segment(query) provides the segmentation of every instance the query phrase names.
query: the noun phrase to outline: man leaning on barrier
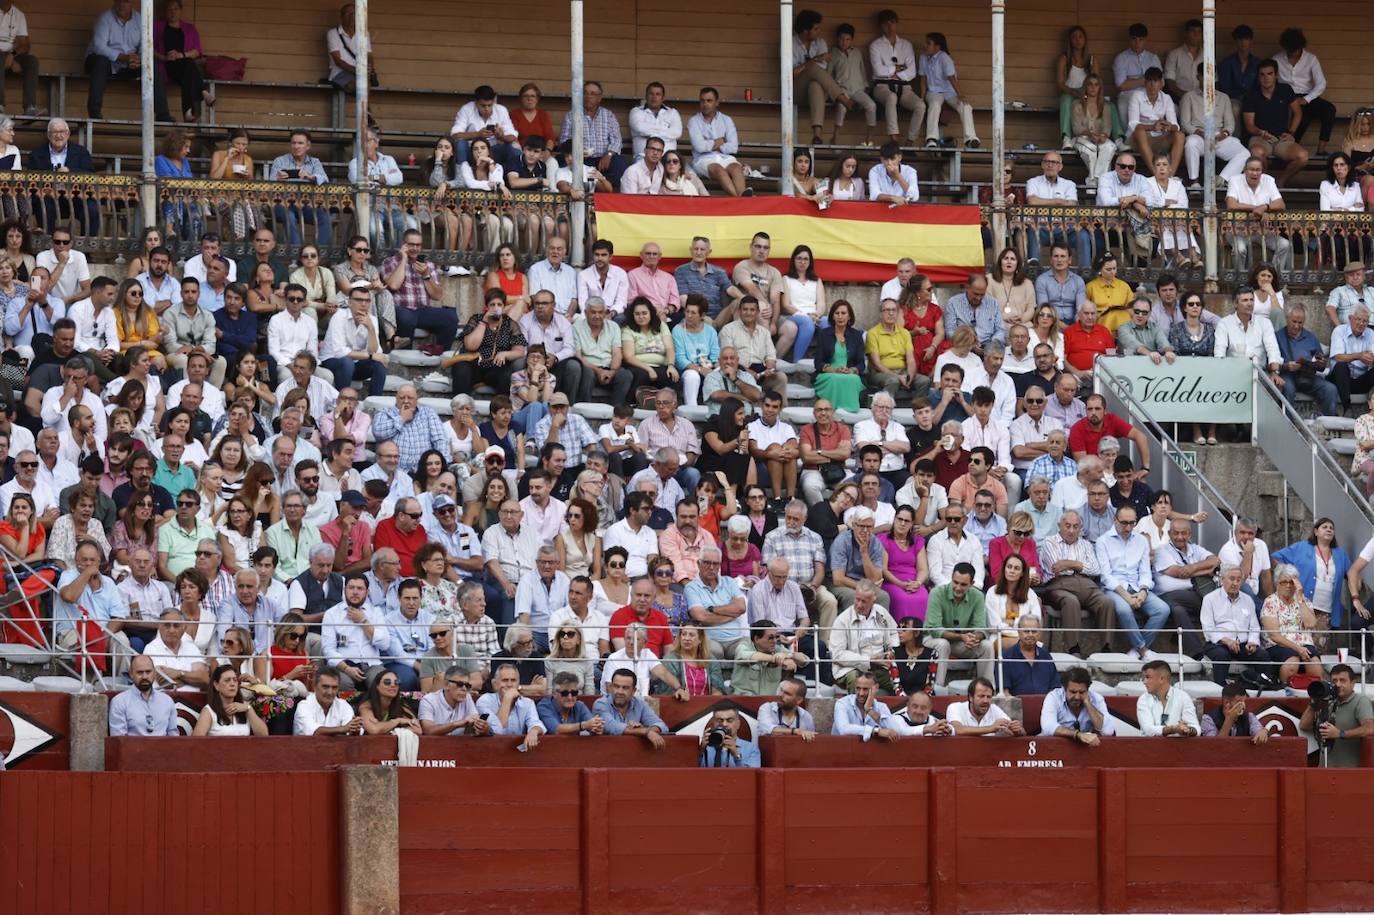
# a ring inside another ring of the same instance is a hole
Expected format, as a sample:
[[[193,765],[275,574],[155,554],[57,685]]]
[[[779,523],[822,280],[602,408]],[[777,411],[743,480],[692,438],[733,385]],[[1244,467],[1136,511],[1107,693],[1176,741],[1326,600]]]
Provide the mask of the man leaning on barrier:
[[[1071,738],[1089,746],[1098,746],[1102,736],[1114,736],[1116,732],[1113,719],[1102,696],[1091,690],[1092,676],[1085,667],[1072,667],[1064,675],[1063,685],[1047,694],[1042,704],[1040,732],[1042,736],[1054,736]]]

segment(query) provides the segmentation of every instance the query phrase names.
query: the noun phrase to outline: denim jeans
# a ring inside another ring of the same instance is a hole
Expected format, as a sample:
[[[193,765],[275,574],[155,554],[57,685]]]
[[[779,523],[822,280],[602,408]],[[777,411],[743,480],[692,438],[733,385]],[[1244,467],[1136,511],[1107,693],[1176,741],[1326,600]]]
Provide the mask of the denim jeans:
[[[1138,624],[1134,610],[1120,594],[1114,590],[1106,592],[1113,603],[1116,613],[1118,629],[1124,630],[1133,648],[1143,650],[1148,649],[1155,639],[1161,627],[1170,614],[1169,606],[1159,597],[1152,593],[1148,593],[1140,610],[1146,614],[1146,627],[1143,633]]]

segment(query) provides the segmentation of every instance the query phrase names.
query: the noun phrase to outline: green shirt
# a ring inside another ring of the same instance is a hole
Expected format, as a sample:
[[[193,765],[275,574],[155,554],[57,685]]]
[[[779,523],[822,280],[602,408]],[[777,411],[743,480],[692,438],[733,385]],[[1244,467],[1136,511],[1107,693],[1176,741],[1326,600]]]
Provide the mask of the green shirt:
[[[1374,704],[1368,696],[1357,692],[1347,702],[1335,704],[1332,719],[1337,728],[1348,731],[1358,727],[1365,721],[1374,719]],[[1362,739],[1336,739],[1329,753],[1329,764],[1333,767],[1343,767],[1358,768],[1361,764],[1360,758]]]
[[[1163,353],[1174,349],[1155,321],[1150,320],[1144,328],[1139,328],[1131,321],[1119,327],[1116,333],[1119,351],[1123,355],[1137,355],[1137,349],[1141,347],[1152,353]]]
[[[269,527],[265,533],[266,543],[277,551],[279,559],[274,578],[286,584],[309,568],[309,552],[312,546],[322,541],[316,526],[306,521],[302,521],[299,537],[290,531],[287,520],[283,519]]]
[[[614,351],[620,350],[622,345],[621,328],[615,322],[608,319],[604,322],[600,335],[594,338],[589,325],[585,318],[580,318],[573,324],[574,343],[578,353],[598,368],[610,368]]]
[[[178,520],[174,518],[158,528],[157,543],[158,552],[167,554],[166,564],[171,574],[176,575],[193,565],[195,560],[195,551],[200,539],[216,540],[215,530],[207,521],[198,519],[190,533],[183,529]]]
[[[731,685],[735,694],[757,696],[776,696],[781,680],[786,673],[782,667],[769,664],[751,661],[752,656],[759,651],[749,639],[744,639],[737,645],[733,657],[736,662],[732,668]],[[777,654],[791,654],[785,645],[778,644],[775,650]]]
[[[988,628],[983,594],[971,585],[961,602],[955,600],[950,582],[933,589],[929,595],[925,625],[925,632],[936,638],[944,630],[963,631],[982,631]]]

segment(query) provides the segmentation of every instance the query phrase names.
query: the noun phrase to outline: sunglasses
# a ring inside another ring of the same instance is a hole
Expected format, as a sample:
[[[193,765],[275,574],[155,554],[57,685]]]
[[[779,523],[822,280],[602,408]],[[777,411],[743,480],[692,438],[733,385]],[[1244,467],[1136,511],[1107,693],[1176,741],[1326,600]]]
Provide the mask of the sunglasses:
[[[19,468],[30,469],[38,468],[38,461],[20,461],[15,463]]]
[[[356,253],[370,253],[370,247],[354,247],[350,249],[350,250]]]
[[[445,683],[461,690],[468,690],[472,688],[468,682],[459,680],[450,680]]]
[[[674,569],[658,569],[653,572],[655,577],[672,577]]]
[[[206,557],[218,555],[216,552],[207,550],[195,550],[195,555],[199,557]]]
[[[579,694],[578,690],[572,689],[567,689],[563,690],[558,690],[557,695],[561,697],[575,697]]]
[[[379,681],[379,685],[384,686],[394,686],[398,685],[399,680],[393,679],[386,679]]]
[[[320,478],[317,474],[313,476],[305,477],[306,476],[300,477],[300,482],[305,483],[313,483],[318,482]]]
[[[285,300],[289,303],[297,303],[297,304],[305,302],[305,298],[300,296],[288,296]]]
[[[55,246],[66,246],[72,244],[71,239],[65,239],[51,238],[51,244]]]
[[[1148,310],[1143,310],[1133,309],[1131,314],[1138,316],[1148,316],[1151,312]]]
[[[621,569],[625,568],[626,563],[622,562],[607,562],[607,567],[611,569]]]
[[[1115,168],[1122,170],[1135,170],[1136,166],[1133,164],[1118,164]]]
[[[1031,405],[1043,404],[1047,401],[1043,398],[1025,398],[1024,403]]]
[[[558,634],[558,638],[569,638],[574,637],[578,634],[574,631],[560,631]]]
[[[191,508],[198,507],[199,503],[197,502],[186,500],[181,500],[176,503],[178,507],[186,507]]]
[[[442,631],[431,633],[431,637],[435,639],[441,638],[445,638],[451,635],[451,631],[449,630]]]
[[[1028,536],[1032,534],[1032,530],[1014,529],[1010,532],[1022,536]]]

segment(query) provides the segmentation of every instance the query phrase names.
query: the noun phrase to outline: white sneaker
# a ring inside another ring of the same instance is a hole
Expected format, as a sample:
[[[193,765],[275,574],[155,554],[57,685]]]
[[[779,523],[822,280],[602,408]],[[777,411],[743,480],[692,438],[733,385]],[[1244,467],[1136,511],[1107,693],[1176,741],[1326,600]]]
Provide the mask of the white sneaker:
[[[1061,151],[1071,151],[1073,148],[1071,138],[1067,135],[1061,135]]]
[[[446,276],[453,277],[468,276],[472,274],[471,270],[462,266],[452,266],[447,269]]]
[[[1139,648],[1131,647],[1126,653],[1127,657],[1132,660],[1144,660]]]
[[[450,383],[450,376],[438,371],[433,371],[425,376],[422,381],[424,383],[437,384],[435,385]]]

